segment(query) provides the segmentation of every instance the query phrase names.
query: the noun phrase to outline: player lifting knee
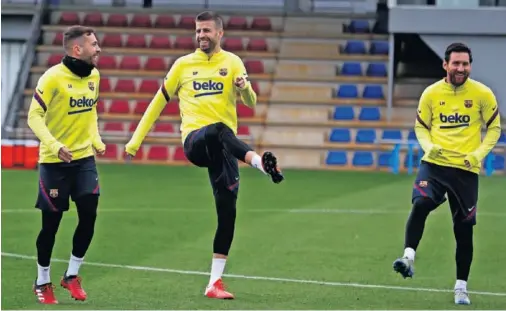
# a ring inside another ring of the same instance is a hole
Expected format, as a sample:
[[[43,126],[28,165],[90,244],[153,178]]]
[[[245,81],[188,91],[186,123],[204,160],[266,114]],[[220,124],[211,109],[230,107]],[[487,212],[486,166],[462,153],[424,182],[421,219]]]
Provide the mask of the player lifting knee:
[[[276,157],[269,151],[259,155],[237,137],[236,91],[240,93],[242,100],[248,107],[256,106],[256,95],[249,81],[245,67],[241,59],[234,54],[221,49],[220,42],[223,35],[223,20],[212,12],[203,12],[196,17],[196,37],[199,47],[195,52],[179,58],[174,64],[167,75],[163,84],[146,111],[126,148],[126,152],[131,157],[135,155],[145,137],[171,97],[178,95],[182,121],[181,128],[185,155],[194,165],[207,168],[211,182],[218,216],[218,227],[214,239],[211,275],[205,294],[208,298],[233,299],[233,295],[225,290],[221,279],[234,235],[236,212],[236,204],[239,187],[239,177],[238,160],[246,163],[270,176],[274,183],[280,183],[284,178],[278,166]]]

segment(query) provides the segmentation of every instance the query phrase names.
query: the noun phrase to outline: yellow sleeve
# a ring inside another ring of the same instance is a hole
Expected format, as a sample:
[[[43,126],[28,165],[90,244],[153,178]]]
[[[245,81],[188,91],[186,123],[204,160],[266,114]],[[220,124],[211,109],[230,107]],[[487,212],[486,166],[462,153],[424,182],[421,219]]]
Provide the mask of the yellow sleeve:
[[[27,124],[40,141],[43,144],[49,147],[51,151],[54,155],[58,155],[60,148],[64,146],[64,145],[56,140],[47,127],[45,121],[45,116],[47,109],[51,104],[58,91],[56,80],[49,75],[46,73],[39,78],[29,109]]]
[[[248,75],[244,64],[242,60],[238,56],[234,66],[233,70],[234,76],[233,75],[234,82],[239,77],[244,77],[246,81],[245,87],[241,89],[238,89],[242,100],[245,105],[251,108],[255,107],[257,100],[257,96],[252,87],[251,83],[248,79]]]
[[[494,147],[500,137],[501,131],[501,127],[499,111],[498,105],[495,96],[490,89],[485,95],[484,99],[481,103],[481,112],[482,118],[485,123],[487,128],[487,132],[481,144],[476,151],[473,152],[473,155],[479,160],[477,161],[482,161],[486,156]]]
[[[99,93],[100,77],[99,77],[97,82],[96,83],[97,87],[95,103],[95,109],[92,110],[93,115],[94,113],[93,120],[90,130],[93,135],[92,145],[95,150],[101,151],[105,150],[105,145],[102,141],[99,131],[98,123],[98,119],[97,106],[99,97]]]
[[[431,137],[430,133],[432,117],[432,108],[430,96],[429,91],[425,90],[420,97],[414,129],[418,140],[420,145],[425,152],[427,152],[431,149],[432,145]]]
[[[180,86],[180,77],[181,67],[179,58],[173,65],[166,76],[162,85],[152,100],[138,125],[132,137],[125,147],[127,153],[131,155],[135,155],[146,136],[160,115],[165,106],[177,92]]]

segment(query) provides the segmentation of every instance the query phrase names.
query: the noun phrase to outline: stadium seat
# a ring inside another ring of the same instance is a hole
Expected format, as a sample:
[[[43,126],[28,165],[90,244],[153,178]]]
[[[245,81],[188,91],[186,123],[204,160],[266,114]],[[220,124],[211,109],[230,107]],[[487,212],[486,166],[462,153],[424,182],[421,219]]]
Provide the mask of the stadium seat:
[[[383,63],[370,63],[367,68],[366,74],[367,76],[376,77],[383,77],[387,76],[387,72],[386,65]]]
[[[366,85],[364,88],[363,92],[363,96],[364,98],[373,99],[383,99],[384,97],[383,89],[381,85]]]
[[[374,164],[374,160],[372,152],[366,151],[356,151],[353,156],[352,163],[353,166],[357,166],[362,167],[372,166]]]
[[[161,114],[162,115],[172,116],[176,115],[179,116],[180,114],[179,105],[177,101],[173,100],[172,100],[168,103],[167,103],[164,109]]]
[[[162,36],[153,36],[150,42],[149,47],[149,48],[154,49],[170,49],[172,46],[171,42],[169,38],[170,37]]]
[[[135,105],[133,112],[137,115],[144,114],[144,113],[149,105],[151,103],[148,101],[138,101]]]
[[[376,130],[374,129],[359,129],[358,131],[357,129],[356,139],[356,143],[363,144],[371,144],[375,142],[376,140]]]
[[[258,82],[254,81],[252,81],[250,82],[253,90],[254,90],[257,95],[261,94],[260,89]]]
[[[107,159],[117,159],[118,155],[118,149],[119,149],[117,144],[106,144],[106,150],[103,156],[101,156]]]
[[[120,34],[110,33],[109,34],[105,34],[102,40],[101,46],[104,47],[123,47],[122,38]]]
[[[128,25],[128,23],[127,16],[123,14],[110,14],[107,20],[106,25],[106,26],[111,27],[127,27]]]
[[[506,136],[505,132],[501,132],[501,134],[498,141],[499,143],[503,143],[506,144]]]
[[[389,52],[388,43],[387,41],[372,41],[370,47],[370,54],[377,55],[388,55]]]
[[[504,170],[505,168],[505,157],[501,155],[495,155],[495,157],[493,161],[493,166],[494,170]]]
[[[58,24],[62,25],[66,25],[68,26],[80,24],[80,19],[77,12],[62,12],[58,22]]]
[[[349,25],[348,28],[349,32],[354,33],[366,33],[370,32],[370,28],[369,23],[367,20],[352,20]]]
[[[250,39],[247,45],[247,50],[252,51],[268,51],[268,47],[267,43],[264,39],[258,38],[254,38]]]
[[[123,56],[123,57],[119,65],[120,69],[129,70],[140,70],[141,66],[138,56]]]
[[[412,156],[413,162],[412,167],[414,168],[418,168],[420,163],[421,157],[421,153],[420,156],[417,152],[413,152]],[[407,154],[405,158],[403,164],[405,168],[409,168],[408,161],[409,161],[409,157]]]
[[[384,130],[382,134],[382,139],[385,140],[401,140],[402,138],[402,134],[400,130],[390,130],[386,129],[388,130]]]
[[[362,74],[362,67],[360,63],[354,62],[352,63],[344,63],[341,70],[340,74],[342,75],[351,76],[361,76]]]
[[[242,125],[240,126],[238,126],[237,133],[237,135],[244,136],[248,136],[250,135],[250,131],[248,126]]]
[[[408,141],[418,141],[417,137],[416,136],[416,132],[415,134],[414,130],[410,130],[410,132],[408,134]]]
[[[63,43],[63,33],[57,33],[54,38],[52,44],[55,45],[62,45]]]
[[[226,28],[228,30],[246,30],[248,27],[246,18],[241,16],[232,16],[228,21]]]
[[[116,69],[117,67],[116,59],[114,56],[108,55],[104,55],[99,57],[98,66],[98,68],[103,69]]]
[[[134,15],[130,23],[130,26],[133,27],[148,28],[152,27],[152,23],[150,15],[146,14],[134,14]]]
[[[167,146],[160,146],[154,145],[156,146],[151,146],[148,152],[148,160],[165,161],[169,160],[169,151]]]
[[[327,154],[326,163],[328,165],[344,166],[348,164],[347,155],[346,151],[331,151]]]
[[[264,73],[264,67],[262,61],[258,60],[246,60],[245,63],[245,67],[249,75],[250,74],[260,74]]]
[[[175,20],[174,20],[173,16],[167,15],[157,15],[157,16],[154,23],[154,27],[157,28],[175,28],[176,26]]]
[[[115,92],[134,93],[136,92],[136,88],[135,83],[133,80],[127,79],[118,79],[118,80],[114,89]]]
[[[110,80],[107,78],[101,78],[100,81],[99,88],[101,92],[111,92],[112,89],[111,86]]]
[[[153,133],[166,134],[171,134],[175,133],[173,124],[169,123],[163,123],[157,122],[154,127],[153,132]]]
[[[237,110],[237,114],[239,118],[250,118],[254,116],[254,110],[242,104],[238,104],[236,110]]]
[[[184,29],[188,29],[195,30],[195,18],[192,16],[182,16],[179,22],[179,27]]]
[[[378,166],[383,167],[387,167],[391,166],[392,153],[390,152],[380,152],[378,158]]]
[[[160,57],[149,57],[146,62],[144,66],[145,71],[146,70],[153,71],[167,71],[167,65],[165,62],[164,58]]]
[[[254,17],[252,21],[251,28],[253,30],[265,31],[269,31],[272,30],[272,27],[270,19],[265,17]]]
[[[337,97],[344,98],[357,98],[358,96],[358,89],[356,85],[352,85],[342,84],[344,85],[340,85],[340,86],[337,93]]]
[[[347,42],[344,49],[344,52],[348,54],[366,54],[366,47],[364,42],[362,41],[351,40]]]
[[[175,149],[173,160],[176,161],[181,161],[186,162],[188,161],[185,155],[183,147],[179,146]]]
[[[177,37],[175,41],[174,48],[179,49],[189,49],[193,50],[196,46],[192,37]]]
[[[106,122],[104,125],[103,131],[105,132],[114,133],[122,133],[125,131],[124,124],[123,122]]]
[[[144,79],[146,80],[142,80],[142,81],[139,88],[139,92],[142,93],[149,93],[154,95],[158,90],[160,87],[160,83],[158,80],[154,79]]]
[[[146,48],[147,46],[146,39],[144,35],[129,35],[126,42],[126,47],[135,48]]]
[[[97,12],[91,12],[86,14],[83,20],[83,24],[87,26],[98,27],[100,27],[104,25],[104,21],[101,13]]]
[[[242,39],[240,38],[228,38],[224,40],[223,48],[228,51],[233,51],[231,52],[237,51],[241,51],[244,49]]]
[[[133,121],[135,122],[131,122],[129,126],[129,132],[130,134],[134,132],[135,131],[137,127],[139,122],[137,121]]]
[[[98,100],[97,104],[96,105],[97,113],[100,114],[104,113],[106,110],[105,108],[105,104],[102,100]]]
[[[49,66],[53,66],[60,63],[62,60],[64,56],[63,54],[53,54],[48,58],[47,65]]]
[[[362,107],[359,114],[359,120],[364,121],[378,121],[381,119],[380,112],[380,108],[378,107]]]
[[[128,101],[126,100],[113,100],[111,104],[109,109],[109,113],[120,114],[129,114],[130,112],[130,106]]]
[[[337,108],[336,106],[334,113],[334,117],[333,115],[334,120],[352,120],[355,118],[353,106],[338,106]]]
[[[351,134],[349,129],[341,128],[336,128],[334,129],[333,129],[330,135],[330,140],[331,142],[335,142],[346,143],[351,142]]]

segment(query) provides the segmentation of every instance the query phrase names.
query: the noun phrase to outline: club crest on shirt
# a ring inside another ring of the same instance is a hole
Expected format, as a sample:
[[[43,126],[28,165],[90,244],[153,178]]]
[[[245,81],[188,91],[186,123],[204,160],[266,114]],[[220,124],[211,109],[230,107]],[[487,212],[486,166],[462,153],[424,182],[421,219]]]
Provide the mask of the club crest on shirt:
[[[89,82],[88,85],[89,89],[92,91],[96,90],[95,89],[94,82]]]
[[[473,101],[471,100],[464,100],[464,106],[467,108],[471,108],[473,105]]]
[[[58,189],[50,189],[50,190],[49,194],[51,198],[55,198],[58,197]]]
[[[219,73],[221,76],[225,76],[229,73],[228,72],[227,68],[223,68],[219,69]]]
[[[428,186],[428,182],[427,181],[423,181],[423,180],[419,182],[419,186],[423,188],[427,187]]]

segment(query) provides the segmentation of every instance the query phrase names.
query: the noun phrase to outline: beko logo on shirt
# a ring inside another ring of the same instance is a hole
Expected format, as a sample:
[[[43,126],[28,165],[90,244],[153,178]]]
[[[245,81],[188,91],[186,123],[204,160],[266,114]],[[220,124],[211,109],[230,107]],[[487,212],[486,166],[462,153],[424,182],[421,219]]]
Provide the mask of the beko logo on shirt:
[[[70,97],[69,103],[71,108],[77,107],[82,108],[86,108],[93,107],[94,103],[95,103],[94,99],[90,98],[87,98],[84,96],[81,98],[74,99],[73,97]]]
[[[470,120],[470,115],[461,114],[457,113],[446,115],[442,113],[441,112],[439,116],[442,123],[448,123],[453,125],[444,125],[440,127],[442,128],[452,128],[469,126]]]
[[[200,93],[195,95],[194,97],[199,97],[204,96],[221,94],[223,93],[224,85],[222,82],[218,82],[210,80],[203,82],[193,81],[193,89],[196,91],[207,91],[209,92]]]

